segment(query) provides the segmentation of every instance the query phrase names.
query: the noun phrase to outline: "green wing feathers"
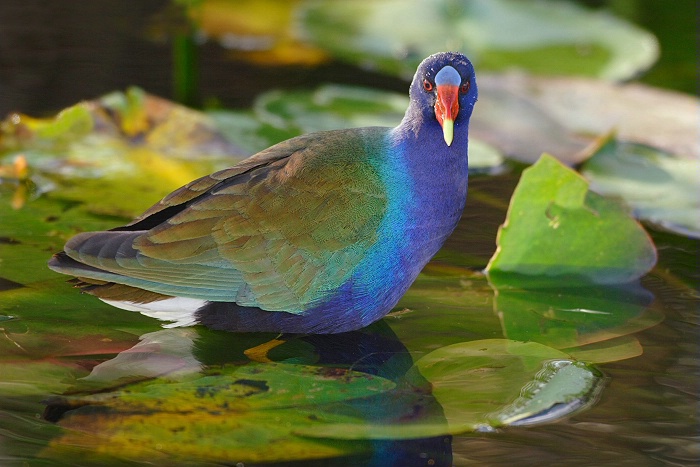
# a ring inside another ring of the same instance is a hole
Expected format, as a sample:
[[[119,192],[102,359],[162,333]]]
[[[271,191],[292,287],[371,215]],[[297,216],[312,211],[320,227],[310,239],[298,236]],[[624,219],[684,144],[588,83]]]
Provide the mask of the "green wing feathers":
[[[82,272],[81,276],[144,288],[156,293],[239,303],[272,311],[302,312],[323,297],[323,290],[332,290],[344,282],[377,239],[377,232],[387,206],[386,194],[377,170],[377,158],[381,158],[384,130],[344,130],[296,138],[272,147],[234,167],[194,181],[169,195],[129,225],[136,228],[174,209],[176,213],[149,230],[133,232],[124,227],[116,231],[82,234],[66,245],[66,253],[73,259],[112,275]],[[368,140],[376,145],[368,148]]]

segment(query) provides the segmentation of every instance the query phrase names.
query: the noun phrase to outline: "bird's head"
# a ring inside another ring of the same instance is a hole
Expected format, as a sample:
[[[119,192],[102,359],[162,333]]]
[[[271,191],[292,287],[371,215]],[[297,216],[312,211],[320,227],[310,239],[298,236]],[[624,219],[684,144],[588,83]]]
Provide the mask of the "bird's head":
[[[411,105],[420,113],[423,122],[435,121],[441,126],[445,143],[449,146],[453,143],[455,127],[464,126],[468,124],[478,93],[473,67],[470,61],[462,54],[453,52],[445,52],[432,55],[424,60],[419,66],[410,88]]]

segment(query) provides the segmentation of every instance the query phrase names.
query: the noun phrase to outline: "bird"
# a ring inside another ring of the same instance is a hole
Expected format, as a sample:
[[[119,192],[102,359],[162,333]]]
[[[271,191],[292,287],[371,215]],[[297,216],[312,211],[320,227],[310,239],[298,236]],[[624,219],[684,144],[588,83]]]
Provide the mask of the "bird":
[[[478,94],[473,64],[459,52],[440,52],[421,61],[409,87],[409,106],[398,126],[338,129],[300,135],[272,146],[232,166],[193,181],[166,196],[127,225],[104,231],[79,233],[68,240],[63,249],[47,262],[51,270],[72,276],[77,287],[111,305],[167,321],[166,327],[203,324],[212,328],[240,332],[335,334],[363,328],[388,314],[456,227],[465,206],[468,186],[468,127]]]

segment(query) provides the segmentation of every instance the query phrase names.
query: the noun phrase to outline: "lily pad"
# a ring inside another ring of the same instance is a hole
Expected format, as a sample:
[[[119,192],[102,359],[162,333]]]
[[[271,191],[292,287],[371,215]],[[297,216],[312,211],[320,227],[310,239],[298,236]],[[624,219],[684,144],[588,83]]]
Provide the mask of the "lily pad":
[[[591,400],[602,375],[590,366],[571,361],[566,354],[537,343],[494,339],[451,345],[437,350],[416,362],[416,366],[424,377],[432,384],[434,397],[438,400],[444,409],[451,431],[460,431],[468,420],[478,429],[508,425],[530,418],[559,404],[568,403],[575,399],[583,405]],[[496,401],[507,404],[500,408],[494,407]],[[495,384],[494,380],[503,380],[503,384]],[[523,384],[519,388],[515,381]]]
[[[586,75],[615,80],[627,79],[650,67],[658,55],[658,45],[653,35],[607,13],[591,11],[569,2],[552,2],[517,0],[476,0],[468,2],[417,0],[362,0],[358,1],[309,1],[302,10],[302,31],[317,45],[330,51],[334,56],[365,66],[410,77],[421,59],[440,50],[465,50],[480,70],[500,70],[515,68],[542,74]]]
[[[493,92],[509,92],[521,97],[564,126],[574,135],[602,135],[614,130],[620,140],[640,143],[656,147],[680,157],[700,158],[700,146],[696,134],[700,119],[697,111],[700,101],[698,97],[638,83],[615,83],[579,77],[536,77],[521,75],[512,75],[488,80]]]
[[[578,360],[583,361],[601,363],[608,363],[627,359],[637,357],[643,354],[643,348],[639,341],[635,336],[625,335],[607,340],[575,348],[561,349]]]
[[[116,392],[53,400],[53,407],[65,407],[68,411],[60,423],[65,428],[96,435],[97,451],[118,457],[126,450],[132,456],[154,455],[157,459],[165,455],[186,458],[206,459],[210,461],[263,462],[321,458],[355,452],[358,447],[295,436],[292,432],[299,427],[348,420],[346,416],[318,409],[325,404],[373,396],[392,389],[395,384],[383,378],[341,369],[277,363],[251,364],[241,366],[228,365],[210,369],[185,381],[154,380],[128,386]],[[51,444],[53,449],[69,446],[82,436],[70,430]],[[95,410],[98,405],[108,410]]]
[[[520,275],[522,280],[545,281],[556,279],[569,281],[569,285],[578,283],[601,284],[627,283],[641,277],[653,267],[656,261],[656,251],[651,240],[642,227],[618,204],[588,190],[588,183],[579,175],[548,155],[543,155],[535,165],[525,170],[511,200],[506,220],[499,230],[497,241],[497,250],[487,266],[488,276]]]
[[[338,424],[300,428],[298,432],[307,436],[346,439],[407,439],[475,431],[490,431],[501,426],[546,422],[566,416],[593,403],[602,383],[602,375],[592,366],[570,360],[565,353],[537,343],[526,343],[500,339],[488,339],[449,345],[434,351],[417,361],[414,369],[431,384],[433,397],[439,402],[444,414],[425,413],[400,423]]]
[[[495,146],[508,157],[530,164],[535,162],[542,152],[547,152],[570,165],[579,164],[589,157],[598,137],[614,130],[620,140],[654,146],[681,158],[700,158],[700,145],[696,136],[700,118],[697,111],[700,102],[696,97],[636,83],[612,83],[601,80],[576,77],[546,77],[512,73],[498,75],[480,73],[479,78],[479,102],[470,127],[470,134]]]
[[[685,158],[677,157],[651,147],[644,145],[620,141],[612,137],[606,140],[592,158],[587,161],[581,170],[583,175],[590,180],[592,190],[603,195],[622,199],[632,210],[634,216],[661,228],[683,235],[700,239],[700,157]]]
[[[172,190],[200,176],[233,163],[243,154],[243,150],[227,140],[206,115],[149,95],[136,87],[123,92],[114,92],[96,100],[81,103],[66,109],[53,118],[37,119],[17,114],[10,116],[0,127],[0,162],[14,160],[20,153],[28,165],[30,174],[27,183],[19,184],[16,191],[25,190],[24,198],[30,197],[26,189],[29,184],[39,194],[58,191],[62,200],[82,204],[87,211],[102,215],[130,217],[134,216]],[[13,206],[24,204],[13,201]],[[130,195],[123,196],[126,188]]]

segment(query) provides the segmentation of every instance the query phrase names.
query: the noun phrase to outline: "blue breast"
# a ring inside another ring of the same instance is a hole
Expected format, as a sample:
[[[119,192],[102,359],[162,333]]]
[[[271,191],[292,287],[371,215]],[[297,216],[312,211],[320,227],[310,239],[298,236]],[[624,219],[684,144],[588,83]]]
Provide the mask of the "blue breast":
[[[414,281],[422,269],[438,250],[455,227],[461,214],[466,197],[466,154],[459,155],[436,162],[432,161],[427,147],[424,154],[414,154],[408,151],[409,143],[393,144],[388,134],[385,148],[380,157],[376,157],[373,162],[385,185],[388,202],[387,210],[378,230],[379,239],[367,252],[349,279],[325,300],[307,312],[307,316],[325,317],[318,325],[366,326],[380,318],[390,311]]]

